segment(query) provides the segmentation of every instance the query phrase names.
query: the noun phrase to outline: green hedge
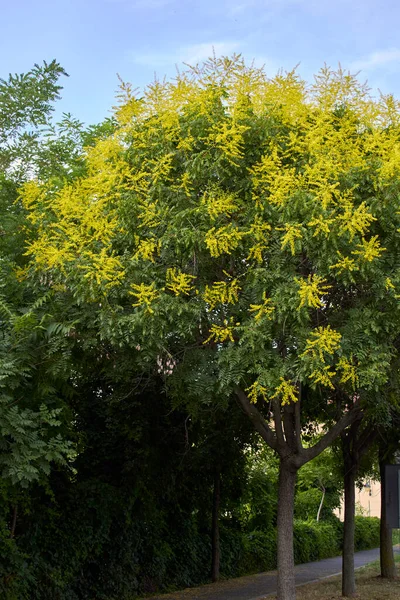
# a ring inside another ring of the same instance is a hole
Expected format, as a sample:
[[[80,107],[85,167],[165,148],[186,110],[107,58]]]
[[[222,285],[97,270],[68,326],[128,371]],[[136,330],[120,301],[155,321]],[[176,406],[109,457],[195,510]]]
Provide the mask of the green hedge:
[[[355,550],[358,551],[370,549],[380,546],[380,519],[376,517],[370,517],[356,516],[355,521]]]
[[[295,520],[294,527],[294,547],[295,563],[298,564],[315,561],[339,555],[341,554],[343,535],[343,523],[334,518],[329,521],[320,522]],[[257,531],[242,535],[242,549],[235,575],[242,575],[257,572],[272,570],[276,568],[276,531]],[[379,546],[379,534],[380,520],[376,518],[356,516],[355,551],[365,550]],[[230,576],[234,570],[231,563]]]

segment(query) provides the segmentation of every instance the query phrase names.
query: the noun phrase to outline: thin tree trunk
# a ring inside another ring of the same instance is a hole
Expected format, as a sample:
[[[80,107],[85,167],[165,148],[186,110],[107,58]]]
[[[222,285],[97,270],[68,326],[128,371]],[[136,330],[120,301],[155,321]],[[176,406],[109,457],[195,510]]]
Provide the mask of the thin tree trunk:
[[[16,526],[17,522],[18,508],[17,504],[16,504],[13,509],[13,514],[10,532],[10,538],[13,539],[15,535]]]
[[[322,496],[321,500],[317,514],[317,522],[319,522],[320,516],[324,501],[326,491],[325,487],[322,486]]]
[[[354,553],[355,531],[355,486],[356,468],[349,456],[346,457],[346,450],[344,464],[345,469],[344,480],[344,521],[342,567],[342,595],[348,597],[355,594]]]
[[[381,485],[381,510],[380,533],[380,561],[381,577],[389,579],[395,579],[396,575],[396,570],[394,558],[392,536],[392,529],[386,525],[386,513],[385,492],[386,484],[384,462],[384,453],[380,448],[379,453],[379,462]]]
[[[277,600],[295,600],[296,596],[294,572],[293,526],[295,485],[297,474],[297,469],[291,465],[288,465],[284,459],[281,459],[279,473],[278,504],[277,526],[278,532],[278,553]]]
[[[214,477],[213,497],[212,520],[212,558],[211,577],[213,582],[217,582],[219,578],[220,562],[220,546],[219,523],[220,501],[221,476],[220,469],[217,469]]]

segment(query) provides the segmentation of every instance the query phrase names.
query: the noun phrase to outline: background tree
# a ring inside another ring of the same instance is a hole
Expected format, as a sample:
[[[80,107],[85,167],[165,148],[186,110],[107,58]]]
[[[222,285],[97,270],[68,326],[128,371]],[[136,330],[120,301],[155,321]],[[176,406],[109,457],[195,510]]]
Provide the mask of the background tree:
[[[302,467],[298,474],[298,488],[295,500],[295,517],[305,519],[314,519],[318,522],[322,518],[330,518],[334,509],[339,507],[342,488],[341,474],[337,464],[337,458],[332,448],[329,448],[313,460]]]

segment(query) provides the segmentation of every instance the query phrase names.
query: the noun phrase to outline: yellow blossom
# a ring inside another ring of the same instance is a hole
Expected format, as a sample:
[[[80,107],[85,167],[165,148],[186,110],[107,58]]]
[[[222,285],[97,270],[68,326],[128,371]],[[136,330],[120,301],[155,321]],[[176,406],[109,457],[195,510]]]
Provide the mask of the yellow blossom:
[[[389,291],[390,290],[395,290],[395,287],[393,283],[389,277],[387,277],[385,281],[385,289]]]
[[[298,402],[298,394],[297,396],[298,391],[295,385],[281,377],[280,380],[281,382],[277,388],[275,388],[275,393],[269,398],[273,399],[276,398],[280,398],[281,405],[289,404],[292,402]]]
[[[346,357],[342,357],[339,361],[337,365],[338,370],[342,371],[340,379],[340,383],[345,383],[348,381],[350,381],[354,390],[358,387],[358,376],[356,368],[352,361],[354,357],[350,356],[350,362]]]
[[[321,216],[311,220],[308,224],[309,227],[314,227],[315,230],[313,234],[313,238],[321,234],[327,237],[330,232],[330,226],[334,223],[334,219],[329,219]]]
[[[377,236],[373,236],[368,241],[363,238],[362,243],[356,246],[361,249],[352,252],[353,255],[358,255],[364,260],[368,262],[372,262],[375,258],[379,258],[382,253],[386,248],[380,247],[380,243]]]
[[[213,128],[208,141],[213,146],[215,146],[220,149],[225,157],[232,165],[237,166],[239,161],[243,155],[243,135],[248,129],[248,127],[244,125],[240,125],[232,119],[230,119]]]
[[[267,400],[267,388],[261,384],[257,379],[252,385],[245,389],[247,393],[247,395],[251,403],[256,403],[259,397],[264,398],[262,399]]]
[[[347,200],[345,204],[345,209],[343,214],[338,216],[338,220],[342,223],[340,227],[340,233],[348,232],[350,236],[350,242],[358,232],[362,237],[367,232],[370,224],[377,219],[369,212],[364,201],[355,210],[352,203]]]
[[[261,320],[264,316],[270,319],[273,312],[274,312],[275,308],[272,303],[272,300],[266,296],[266,292],[263,292],[262,298],[264,303],[257,305],[251,304],[249,310],[251,312],[256,312],[254,319],[257,321]]]
[[[241,232],[232,225],[228,225],[218,229],[212,228],[205,234],[205,241],[206,245],[209,250],[212,257],[217,257],[223,254],[229,254],[237,248],[243,236]]]
[[[144,202],[140,204],[141,211],[139,214],[139,218],[141,221],[139,227],[145,227],[152,228],[156,227],[161,223],[162,215],[158,207],[158,202],[157,200],[153,202]]]
[[[329,285],[325,285],[326,279],[316,275],[309,275],[307,279],[294,279],[299,286],[300,303],[299,308],[306,306],[316,308],[322,307],[322,302],[321,297],[333,286]]]
[[[282,249],[286,249],[284,248],[289,244],[292,255],[294,255],[296,250],[295,245],[297,240],[302,239],[301,225],[297,224],[285,224],[284,228],[277,228],[278,231],[285,231],[286,233],[282,236],[281,241],[281,245]]]
[[[348,271],[350,272],[359,270],[359,268],[356,263],[355,260],[349,257],[346,257],[341,254],[338,250],[337,253],[340,258],[340,260],[335,264],[330,266],[329,268],[332,269],[336,269],[340,275],[343,271]]]
[[[253,259],[260,263],[263,261],[263,252],[267,249],[268,233],[271,229],[271,225],[263,220],[260,216],[256,216],[255,220],[250,227],[248,234],[256,243],[249,249],[249,253],[247,257],[247,261]]]
[[[315,384],[319,383],[324,386],[329,388],[334,389],[334,386],[332,382],[332,378],[336,375],[336,371],[331,371],[329,366],[326,366],[321,369],[316,370],[311,373],[310,378]]]
[[[220,326],[216,324],[212,325],[209,331],[210,335],[202,344],[206,344],[212,341],[217,343],[221,343],[227,340],[234,342],[233,331],[234,333],[234,327],[231,323],[230,325],[226,319],[224,325]]]
[[[216,282],[210,287],[207,285],[203,294],[203,298],[212,311],[218,304],[235,304],[238,300],[238,296],[240,289],[237,279],[233,279],[228,282],[222,281]],[[228,273],[225,274],[229,277]]]
[[[131,305],[134,307],[144,306],[147,313],[153,314],[154,310],[151,306],[154,301],[159,297],[159,292],[155,287],[154,283],[147,285],[143,283],[138,285],[136,284],[131,284],[132,291],[128,293],[136,298],[137,302]]]
[[[311,338],[307,339],[305,351],[300,355],[301,357],[310,356],[314,359],[317,358],[324,362],[324,354],[333,355],[334,353],[340,346],[341,334],[333,329],[332,330],[329,324],[327,327],[319,326],[311,333]]]
[[[229,217],[237,208],[237,201],[234,194],[226,192],[217,188],[205,192],[201,200],[201,204],[206,207],[206,209],[212,221],[213,221],[218,217],[222,215]]]
[[[179,294],[188,295],[193,288],[191,283],[195,278],[195,276],[178,271],[174,268],[168,268],[166,274],[166,288],[174,292],[176,296],[181,295]]]
[[[160,246],[160,241],[153,239],[141,239],[137,237],[136,241],[137,245],[136,251],[133,256],[134,259],[141,259],[148,260],[154,263],[155,256],[159,250]]]
[[[106,248],[102,248],[100,252],[95,253],[91,251],[86,251],[82,254],[82,258],[85,262],[85,264],[77,266],[81,269],[85,272],[84,278],[89,281],[95,281],[99,285],[105,284],[106,289],[120,284],[125,274],[120,261],[117,257],[109,254]]]

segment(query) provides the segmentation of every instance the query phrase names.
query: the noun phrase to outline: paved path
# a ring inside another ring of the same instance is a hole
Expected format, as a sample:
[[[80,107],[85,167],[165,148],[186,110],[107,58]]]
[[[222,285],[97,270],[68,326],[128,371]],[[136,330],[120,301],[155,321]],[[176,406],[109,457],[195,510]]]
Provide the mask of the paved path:
[[[274,571],[232,579],[214,584],[210,584],[195,588],[189,588],[179,592],[152,597],[151,600],[260,600],[271,594],[276,593],[276,571]],[[295,566],[296,586],[341,573],[341,556]],[[358,568],[379,559],[379,548],[355,553],[355,567]]]

